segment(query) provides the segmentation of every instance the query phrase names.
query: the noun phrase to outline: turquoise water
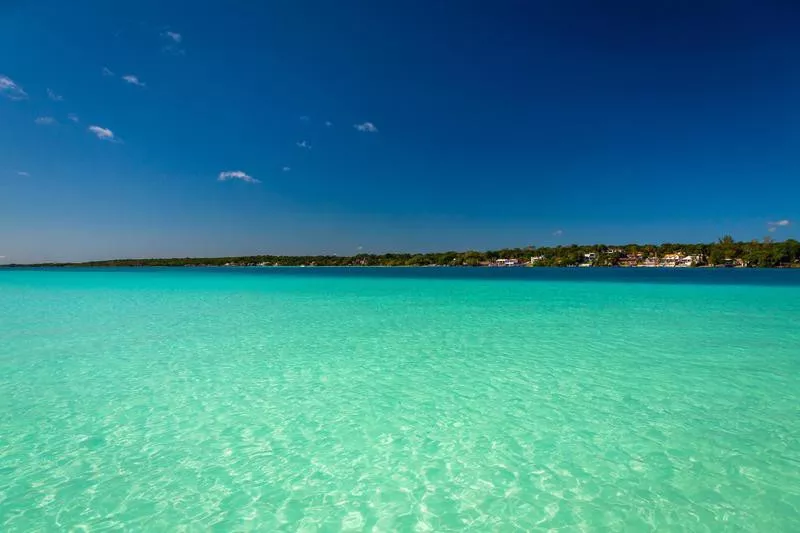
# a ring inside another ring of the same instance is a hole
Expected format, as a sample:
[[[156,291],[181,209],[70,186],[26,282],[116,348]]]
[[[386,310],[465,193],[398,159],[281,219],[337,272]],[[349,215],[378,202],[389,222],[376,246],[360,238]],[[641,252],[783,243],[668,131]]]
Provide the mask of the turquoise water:
[[[0,270],[0,531],[200,530],[239,531],[800,531],[800,271],[533,269],[125,269],[116,270]]]

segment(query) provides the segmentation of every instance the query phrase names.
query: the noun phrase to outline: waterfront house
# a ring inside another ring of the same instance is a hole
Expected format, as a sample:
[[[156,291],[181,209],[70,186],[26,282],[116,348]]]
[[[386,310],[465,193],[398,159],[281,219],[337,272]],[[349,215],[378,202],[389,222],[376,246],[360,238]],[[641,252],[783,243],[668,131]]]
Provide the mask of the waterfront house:
[[[740,258],[725,258],[722,263],[716,266],[733,267],[743,267],[747,266],[744,260]]]
[[[682,258],[682,253],[671,253],[669,254],[665,254],[661,259],[658,266],[665,267],[674,267],[678,266]]]
[[[693,267],[698,265],[702,263],[702,256],[698,254],[691,254],[683,257],[679,260],[676,266],[683,267]]]
[[[630,267],[637,266],[643,257],[643,253],[637,253],[633,254],[629,253],[623,257],[618,260],[618,265],[623,266]]]

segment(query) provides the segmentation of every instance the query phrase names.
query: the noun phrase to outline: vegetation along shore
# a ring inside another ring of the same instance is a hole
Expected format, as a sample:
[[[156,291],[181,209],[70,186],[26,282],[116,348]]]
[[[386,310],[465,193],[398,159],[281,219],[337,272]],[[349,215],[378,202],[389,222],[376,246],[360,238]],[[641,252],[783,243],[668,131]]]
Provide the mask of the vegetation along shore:
[[[121,259],[75,263],[47,263],[8,266],[87,267],[169,266],[411,266],[459,266],[512,267],[516,266],[569,267],[704,267],[800,268],[800,242],[793,239],[777,242],[767,238],[761,241],[738,242],[727,235],[712,244],[679,244],[575,245],[548,247],[509,248],[490,251],[472,251],[460,252],[360,254],[351,256],[331,255],[306,256],[265,255],[207,258],[175,258]]]

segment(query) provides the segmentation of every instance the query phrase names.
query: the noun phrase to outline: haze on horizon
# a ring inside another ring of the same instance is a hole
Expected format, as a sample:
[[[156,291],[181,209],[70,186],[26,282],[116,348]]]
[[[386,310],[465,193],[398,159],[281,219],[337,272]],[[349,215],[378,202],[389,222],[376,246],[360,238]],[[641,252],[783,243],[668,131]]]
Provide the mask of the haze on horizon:
[[[0,264],[140,257],[201,257],[264,254],[340,254],[482,249],[579,243],[710,242],[727,233],[739,240],[800,238],[795,223],[800,217],[800,108],[795,104],[800,90],[800,4],[785,1],[613,2],[371,2],[364,1],[264,3],[123,1],[113,2],[43,0],[2,4],[0,18]]]

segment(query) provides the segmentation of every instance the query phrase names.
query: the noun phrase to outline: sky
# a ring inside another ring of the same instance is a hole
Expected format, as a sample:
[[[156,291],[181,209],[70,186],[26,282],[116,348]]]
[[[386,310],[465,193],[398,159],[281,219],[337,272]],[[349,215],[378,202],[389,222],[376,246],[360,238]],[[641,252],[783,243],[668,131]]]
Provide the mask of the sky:
[[[498,2],[411,0],[360,1],[136,0],[5,0],[0,3],[0,263],[85,260],[130,257],[167,257],[494,249],[511,246],[646,242],[710,242],[728,233],[740,240],[800,238],[800,183],[800,3],[788,1],[675,1],[503,0]]]

